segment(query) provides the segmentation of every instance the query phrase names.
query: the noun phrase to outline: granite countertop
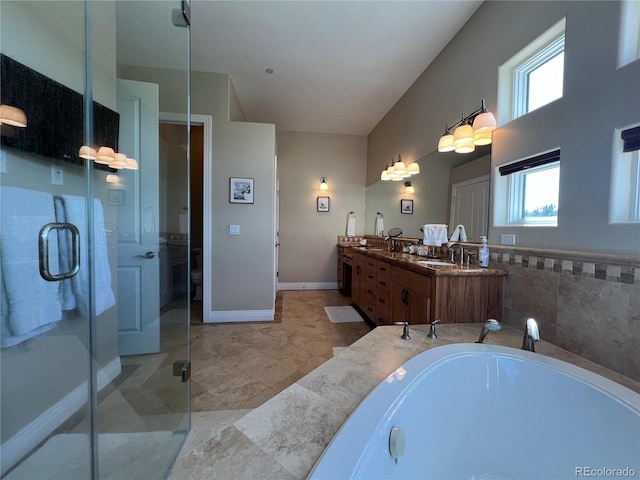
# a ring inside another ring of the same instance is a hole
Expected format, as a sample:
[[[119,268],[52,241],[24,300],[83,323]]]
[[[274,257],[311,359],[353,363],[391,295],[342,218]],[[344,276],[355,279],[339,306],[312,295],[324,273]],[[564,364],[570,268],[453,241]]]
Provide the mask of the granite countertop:
[[[354,247],[353,251],[398,265],[416,272],[433,276],[504,276],[507,271],[501,268],[491,267],[486,268],[480,267],[476,264],[466,265],[450,264],[447,259],[432,259],[412,254],[401,252],[390,252],[383,248],[367,247]],[[448,265],[437,265],[420,263],[432,261],[449,263]]]
[[[307,375],[259,407],[253,410],[220,432],[213,446],[217,450],[196,450],[181,460],[180,465],[174,472],[179,479],[184,472],[189,479],[189,456],[194,455],[194,462],[205,455],[208,459],[207,472],[218,472],[232,464],[234,471],[229,473],[229,478],[257,479],[274,478],[295,480],[306,478],[328,444],[351,413],[374,388],[401,365],[421,352],[440,346],[455,343],[471,343],[477,340],[482,326],[478,324],[442,324],[437,327],[438,339],[427,338],[429,325],[410,325],[411,340],[401,340],[402,326],[386,326],[378,327]],[[537,353],[565,361],[599,374],[640,393],[640,382],[628,378],[544,341],[535,344]],[[490,332],[484,343],[521,348],[522,332],[504,324],[500,331]]]

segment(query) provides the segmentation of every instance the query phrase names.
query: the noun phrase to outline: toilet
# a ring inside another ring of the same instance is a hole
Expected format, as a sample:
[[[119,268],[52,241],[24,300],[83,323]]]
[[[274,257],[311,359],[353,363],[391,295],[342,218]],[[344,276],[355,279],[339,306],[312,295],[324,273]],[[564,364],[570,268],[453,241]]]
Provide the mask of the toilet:
[[[202,300],[202,248],[194,248],[193,251],[195,259],[195,268],[191,270],[191,281],[194,286],[195,284],[195,295],[192,300]]]

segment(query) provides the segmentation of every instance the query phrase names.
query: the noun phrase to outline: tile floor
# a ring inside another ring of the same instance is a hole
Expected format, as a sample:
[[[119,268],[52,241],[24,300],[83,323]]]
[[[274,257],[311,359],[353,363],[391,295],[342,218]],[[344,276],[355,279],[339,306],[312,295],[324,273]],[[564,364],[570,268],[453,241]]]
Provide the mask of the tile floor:
[[[332,357],[334,347],[347,347],[371,330],[365,322],[347,323],[330,323],[323,306],[349,305],[351,299],[334,290],[319,290],[314,291],[287,291],[278,293],[275,321],[266,323],[218,324],[192,324],[192,412],[244,409],[251,409],[263,403]]]

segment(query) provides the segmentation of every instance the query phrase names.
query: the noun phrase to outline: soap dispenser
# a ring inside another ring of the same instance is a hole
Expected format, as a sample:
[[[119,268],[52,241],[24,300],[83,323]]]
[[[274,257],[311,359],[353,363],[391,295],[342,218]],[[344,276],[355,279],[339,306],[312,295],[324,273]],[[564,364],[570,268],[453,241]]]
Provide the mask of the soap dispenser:
[[[480,267],[488,267],[489,263],[489,249],[487,245],[487,236],[481,236],[481,245],[478,251],[478,262]]]

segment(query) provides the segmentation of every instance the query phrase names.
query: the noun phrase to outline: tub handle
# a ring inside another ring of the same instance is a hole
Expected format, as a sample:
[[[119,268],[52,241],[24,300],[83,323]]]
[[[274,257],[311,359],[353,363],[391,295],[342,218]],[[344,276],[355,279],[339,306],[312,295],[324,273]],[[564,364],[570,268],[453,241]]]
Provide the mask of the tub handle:
[[[401,427],[395,426],[391,429],[389,440],[389,448],[390,454],[394,460],[397,465],[398,459],[399,458],[405,455],[406,447],[406,441],[404,431]]]

